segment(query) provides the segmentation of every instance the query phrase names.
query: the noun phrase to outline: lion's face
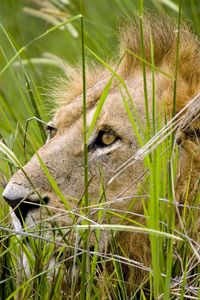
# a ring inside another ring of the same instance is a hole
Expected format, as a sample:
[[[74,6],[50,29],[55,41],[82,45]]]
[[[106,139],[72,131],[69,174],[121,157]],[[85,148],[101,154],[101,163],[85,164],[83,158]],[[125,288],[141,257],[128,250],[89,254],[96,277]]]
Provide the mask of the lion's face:
[[[50,137],[46,144],[42,147],[24,167],[24,170],[19,170],[11,179],[5,190],[3,195],[10,205],[15,209],[20,203],[21,213],[26,225],[33,228],[39,224],[43,224],[48,227],[55,226],[67,226],[73,223],[72,214],[65,210],[65,205],[62,198],[55,192],[42,166],[43,162],[47,168],[49,173],[55,181],[60,191],[65,198],[67,205],[76,217],[80,212],[81,203],[84,193],[84,165],[83,126],[83,121],[81,109],[82,105],[82,94],[69,104],[60,107],[54,117],[49,124]],[[110,202],[109,208],[126,211],[130,204],[130,200],[121,200],[117,197],[124,196],[135,196],[138,184],[134,184],[143,172],[143,162],[138,162],[126,170],[109,185],[107,184],[114,174],[117,169],[121,165],[136,152],[139,147],[138,142],[124,106],[122,98],[117,87],[114,87],[110,92],[103,107],[102,111],[94,129],[88,141],[89,171],[89,205],[94,208],[90,210],[88,218],[94,221],[97,220],[97,204],[104,201]],[[134,93],[133,95],[135,108],[141,120],[145,114],[141,100],[143,97],[143,87],[142,80],[134,82],[126,82]],[[87,115],[88,128],[90,125],[96,109],[98,98],[96,100],[96,87],[94,86],[88,92],[88,103],[94,103],[88,108]],[[140,208],[138,201],[135,201],[135,206],[134,211],[138,212]],[[107,219],[106,214],[100,221],[106,223]],[[115,222],[117,218],[110,215],[111,222]],[[18,209],[16,209],[17,216],[21,218]],[[83,219],[80,217],[75,220],[79,222]],[[102,188],[106,190],[102,195]],[[38,160],[41,159],[42,163]]]

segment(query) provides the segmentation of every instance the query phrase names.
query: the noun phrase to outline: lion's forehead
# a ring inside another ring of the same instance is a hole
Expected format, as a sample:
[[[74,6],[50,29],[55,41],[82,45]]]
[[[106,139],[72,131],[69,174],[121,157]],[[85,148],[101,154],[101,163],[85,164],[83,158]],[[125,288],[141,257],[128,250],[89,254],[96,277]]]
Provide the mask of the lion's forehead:
[[[129,102],[131,96],[133,102],[139,112],[143,107],[143,81],[142,77],[141,72],[135,72],[135,76],[134,80],[128,77],[125,81],[129,93],[122,85],[120,86],[114,82],[105,98],[105,90],[107,87],[108,79],[103,80],[89,89],[88,90],[86,95],[87,109],[87,120],[88,126],[90,126],[95,110],[100,102],[104,103],[98,120],[103,122],[107,119],[116,123],[115,120],[118,115],[120,119],[124,119],[125,113],[124,100]],[[63,129],[73,126],[78,120],[82,121],[83,111],[83,95],[79,95],[79,96],[69,103],[58,108],[53,119],[54,126],[58,128]],[[150,85],[151,79],[148,73],[147,75],[149,78],[148,85]]]
[[[73,102],[68,105],[62,107],[58,109],[52,121],[55,127],[62,129],[63,128],[67,128],[79,123],[81,123],[77,121],[82,121],[83,113],[83,103],[82,96],[79,96],[76,102]],[[121,116],[123,116],[123,111],[125,111],[123,103],[119,92],[116,91],[109,94],[99,116],[100,123],[107,120],[105,119],[111,119],[109,118],[120,113]],[[93,98],[87,97],[87,124],[89,128],[93,118],[101,96],[97,97],[97,95]]]
[[[83,112],[83,95],[81,94],[73,99],[72,101],[66,104],[65,104],[58,108],[54,116],[53,120],[55,124],[59,127],[67,127],[74,123],[74,122],[82,116]],[[86,95],[87,107],[88,111],[94,107],[97,103],[100,97],[102,92],[106,85],[107,81],[107,79],[101,81],[97,83],[86,91]]]

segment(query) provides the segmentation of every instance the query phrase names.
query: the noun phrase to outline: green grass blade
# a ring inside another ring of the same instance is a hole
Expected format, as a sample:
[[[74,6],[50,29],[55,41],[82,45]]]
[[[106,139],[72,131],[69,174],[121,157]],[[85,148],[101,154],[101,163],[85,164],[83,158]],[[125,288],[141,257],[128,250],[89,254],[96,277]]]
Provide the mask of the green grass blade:
[[[87,139],[89,139],[97,121],[98,117],[100,114],[106,99],[106,98],[108,95],[111,85],[112,85],[113,77],[107,82],[107,83],[104,89],[98,102],[97,107],[96,109],[93,117],[89,128],[88,131],[87,135]]]

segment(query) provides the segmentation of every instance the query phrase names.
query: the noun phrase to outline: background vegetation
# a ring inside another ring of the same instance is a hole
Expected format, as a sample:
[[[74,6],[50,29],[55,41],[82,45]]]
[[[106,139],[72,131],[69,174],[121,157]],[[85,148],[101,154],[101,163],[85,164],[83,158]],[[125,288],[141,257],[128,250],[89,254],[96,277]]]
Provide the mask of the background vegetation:
[[[51,0],[46,1],[28,0],[0,0],[0,7],[0,108],[0,136],[9,148],[13,150],[20,162],[24,164],[25,160],[23,143],[25,131],[26,121],[35,115],[45,121],[49,119],[51,112],[52,104],[46,95],[50,84],[50,78],[64,73],[63,66],[59,58],[64,59],[73,64],[81,60],[81,37],[80,20],[75,21],[69,26],[55,30],[39,39],[38,37],[59,22],[79,14],[84,15],[85,29],[85,42],[98,56],[104,59],[115,55],[117,51],[117,28],[120,17],[131,16],[137,13],[138,5],[143,1],[131,0]],[[47,295],[45,299],[62,299],[50,293],[45,289],[37,294],[36,291],[43,285],[42,279],[36,283],[34,296],[25,284],[23,288],[24,294],[17,293],[16,274],[18,241],[7,232],[0,230],[0,299],[40,299],[41,295]],[[182,16],[188,19],[198,35],[200,31],[200,2],[196,0],[182,0]],[[44,143],[44,134],[37,122],[32,121],[28,129],[27,142],[27,159]],[[181,1],[164,0],[149,0],[144,2],[144,7],[159,12],[164,12],[177,18]],[[9,163],[6,156],[0,153],[0,180],[3,186],[17,167]],[[0,203],[0,226],[11,228],[7,216],[10,212],[3,199]],[[50,3],[45,15],[38,11],[42,8],[41,3]],[[86,60],[94,60],[90,53],[86,53]],[[195,290],[195,295],[193,299],[200,299],[200,294]],[[179,289],[179,295],[177,299],[183,299],[183,293]],[[146,295],[140,294],[141,299],[145,299]],[[55,9],[52,13],[52,4]],[[55,12],[56,7],[60,13]],[[20,55],[15,54],[20,50]],[[0,192],[4,191],[2,186]],[[125,293],[122,298],[127,297]],[[26,47],[21,52],[22,47]]]

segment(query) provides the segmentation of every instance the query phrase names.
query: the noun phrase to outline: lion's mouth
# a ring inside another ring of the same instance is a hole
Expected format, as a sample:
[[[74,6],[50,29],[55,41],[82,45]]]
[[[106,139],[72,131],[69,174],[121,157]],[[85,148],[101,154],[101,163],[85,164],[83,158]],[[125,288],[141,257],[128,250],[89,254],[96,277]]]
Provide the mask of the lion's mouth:
[[[34,209],[38,209],[39,206],[36,204],[39,204],[39,201],[35,202],[37,203],[31,203],[27,198],[26,202],[23,202],[23,199],[20,199],[21,203],[19,204],[15,207],[14,208],[12,207],[15,213],[19,220],[20,220],[20,221],[22,225],[26,218],[26,217],[30,210]]]

